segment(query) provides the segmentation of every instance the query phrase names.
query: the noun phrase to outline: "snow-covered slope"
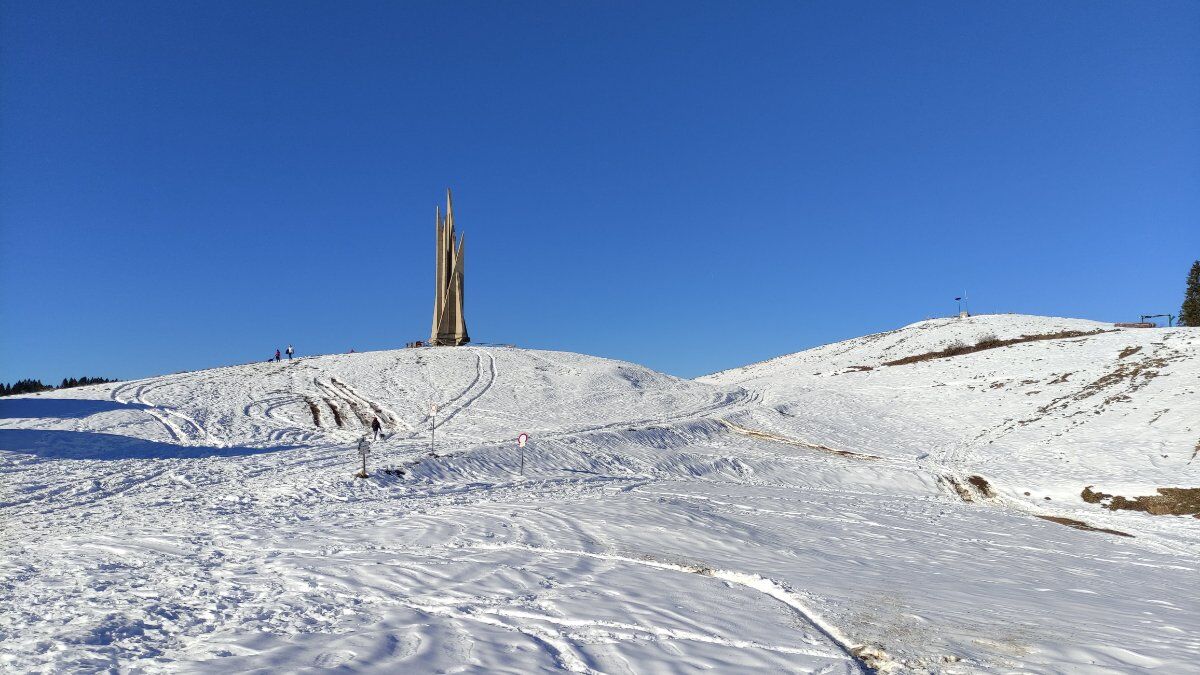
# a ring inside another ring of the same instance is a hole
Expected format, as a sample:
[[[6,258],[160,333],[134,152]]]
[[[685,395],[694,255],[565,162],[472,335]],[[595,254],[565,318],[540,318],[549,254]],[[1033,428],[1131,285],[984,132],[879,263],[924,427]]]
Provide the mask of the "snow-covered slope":
[[[1143,331],[1034,342],[902,366],[879,365],[989,333],[1004,336],[1109,327],[1100,324],[1028,317],[985,317],[962,322],[929,322],[691,382],[634,365],[574,354],[499,348],[433,348],[304,358],[0,400],[0,668],[16,671],[277,672],[327,668],[387,672],[859,672],[869,669],[924,672],[1181,672],[1200,659],[1196,519],[1107,512],[1077,499],[1081,477],[1111,492],[1128,466],[1137,485],[1162,485],[1176,449],[1151,469],[1137,463],[1156,443],[1174,444],[1194,427],[1195,400],[1162,383],[1195,388],[1195,331]],[[1141,445],[1070,465],[1048,479],[1019,465],[1056,466],[1037,451],[1049,439],[1101,438],[1105,432]],[[1058,378],[1082,386],[1142,357],[1136,388],[1115,382],[1096,395],[1046,382],[1044,394],[1022,380]],[[1121,521],[1136,537],[1081,531],[1033,517],[1077,508],[1091,524]],[[373,447],[370,479],[356,479],[356,442],[375,417],[388,435]],[[965,502],[945,481],[984,473],[1002,493]],[[1119,407],[1165,409],[1140,438]],[[1125,358],[1107,353],[1115,337],[1146,343]],[[1004,424],[1071,393],[1034,421],[1009,429]],[[429,457],[430,401],[437,402],[437,457]],[[523,477],[513,438],[530,432]],[[1042,367],[1018,375],[1021,349]],[[1186,463],[1171,484],[1196,485]]]
[[[1012,505],[1108,522],[1122,529],[1154,531],[1168,537],[1195,537],[1194,528],[1181,530],[1176,521],[1128,511],[1112,513],[1080,499],[1084,487],[1119,495],[1153,495],[1158,487],[1198,487],[1200,479],[1200,329],[1122,329],[1098,322],[1020,315],[987,315],[924,321],[896,330],[825,346],[701,378],[708,383],[749,388],[782,414],[779,419],[760,418],[761,425],[800,429],[822,443],[890,456],[913,458],[934,472],[952,476],[982,475]],[[974,346],[982,342],[982,350],[951,356],[936,356],[953,345]]]
[[[442,438],[453,442],[480,442],[511,438],[518,432],[577,431],[646,418],[689,417],[732,400],[712,387],[664,375],[633,364],[559,352],[473,347],[461,350],[420,349],[323,356],[246,365],[68,390],[5,402],[12,416],[43,418],[38,429],[91,434],[112,434],[185,448],[253,448],[334,443],[356,440],[377,417],[396,441],[426,433],[431,422],[430,404],[438,404],[436,425]],[[92,435],[79,451],[92,455],[100,454]]]

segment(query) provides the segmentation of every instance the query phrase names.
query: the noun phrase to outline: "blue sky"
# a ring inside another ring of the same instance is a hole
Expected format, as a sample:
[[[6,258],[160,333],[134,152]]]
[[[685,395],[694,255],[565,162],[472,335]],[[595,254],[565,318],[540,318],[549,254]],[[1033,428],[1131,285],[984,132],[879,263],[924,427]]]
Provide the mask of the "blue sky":
[[[692,376],[948,313],[965,288],[975,312],[1018,312],[1117,320],[1179,309],[1187,267],[1200,256],[1200,4],[1193,2],[810,3],[806,2],[280,3],[8,2],[0,4],[0,381],[90,375],[127,378],[258,360],[291,342],[301,354],[391,348],[429,335],[435,206],[453,186],[458,226],[467,236],[467,318],[473,339],[630,359],[673,374]]]

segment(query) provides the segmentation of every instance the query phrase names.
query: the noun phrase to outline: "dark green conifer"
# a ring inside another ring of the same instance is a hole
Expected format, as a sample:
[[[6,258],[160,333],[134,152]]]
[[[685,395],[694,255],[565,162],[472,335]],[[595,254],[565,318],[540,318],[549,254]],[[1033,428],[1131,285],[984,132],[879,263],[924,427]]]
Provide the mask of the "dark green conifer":
[[[1196,260],[1193,264],[1188,275],[1184,299],[1180,311],[1177,325],[1182,326],[1200,327],[1200,260]]]

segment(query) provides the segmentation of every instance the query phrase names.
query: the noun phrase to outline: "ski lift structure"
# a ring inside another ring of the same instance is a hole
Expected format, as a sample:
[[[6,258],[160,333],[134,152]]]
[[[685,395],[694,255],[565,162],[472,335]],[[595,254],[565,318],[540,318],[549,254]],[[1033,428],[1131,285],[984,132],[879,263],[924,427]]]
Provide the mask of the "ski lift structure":
[[[1147,319],[1164,318],[1168,318],[1168,327],[1172,327],[1175,319],[1175,315],[1169,314],[1157,314],[1153,315],[1140,315],[1140,321],[1146,324]]]

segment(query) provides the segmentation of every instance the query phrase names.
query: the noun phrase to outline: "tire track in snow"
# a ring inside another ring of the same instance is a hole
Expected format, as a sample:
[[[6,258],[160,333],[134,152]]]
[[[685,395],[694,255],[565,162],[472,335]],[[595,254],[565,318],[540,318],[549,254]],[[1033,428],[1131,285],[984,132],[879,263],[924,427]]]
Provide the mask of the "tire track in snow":
[[[145,406],[144,411],[160,423],[177,443],[187,443],[207,440],[209,436],[206,430],[191,417],[172,408],[153,404],[146,396],[147,392],[155,388],[145,380],[139,380],[114,388],[110,394],[112,400],[125,405],[134,403]],[[192,428],[195,432],[190,434],[170,420],[173,416]],[[122,398],[129,388],[133,388],[132,396],[128,399]]]
[[[290,390],[275,390],[267,393],[267,397],[251,401],[242,408],[243,415],[250,419],[268,422],[268,427],[282,424],[282,428],[273,428],[267,434],[267,439],[277,443],[308,443],[320,437],[320,432],[315,432],[308,426],[297,426],[297,422],[289,416],[278,414],[279,410],[289,406],[304,406],[304,413],[308,413],[307,405],[311,400],[305,396]],[[317,425],[319,430],[324,431],[322,425]]]
[[[583,673],[587,675],[602,675],[601,671],[597,671],[586,664],[576,648],[556,632],[524,624],[515,624],[506,622],[490,613],[481,613],[448,606],[410,601],[402,601],[402,604],[418,611],[454,619],[472,621],[520,633],[541,644],[554,659],[560,669],[575,673]]]
[[[538,440],[562,439],[585,434],[615,430],[635,430],[640,427],[661,426],[668,426],[675,423],[711,419],[719,423],[725,424],[721,419],[712,418],[711,414],[718,411],[730,411],[725,414],[730,414],[757,402],[759,396],[739,387],[738,391],[717,396],[715,400],[700,407],[675,414],[654,418],[623,420],[599,425],[587,426],[542,434],[538,434]]]
[[[744,587],[772,598],[786,606],[842,651],[842,655],[820,654],[832,658],[839,656],[853,662],[865,673],[890,670],[895,663],[880,650],[854,643],[836,627],[830,624],[814,611],[796,594],[777,581],[755,574],[727,570],[665,562],[651,558],[640,558],[611,554],[565,549],[539,547],[517,544],[492,544],[480,542],[458,544],[448,548],[455,550],[504,551],[524,551],[532,553],[586,557],[595,559],[643,566],[663,570],[707,576]]]
[[[469,407],[492,387],[497,375],[495,358],[491,353],[476,351],[476,374],[472,381],[456,395],[444,403],[439,404],[440,414],[437,415],[435,428],[441,428],[461,412]],[[414,426],[410,426],[411,432],[407,438],[414,438],[426,431],[431,415],[427,414]]]
[[[466,389],[456,400],[461,401],[455,409],[448,413],[443,415],[437,426],[441,427],[452,419],[458,414],[469,407],[477,400],[490,390],[497,376],[495,359],[492,354],[485,352],[481,355],[477,355],[477,375],[471,386]],[[486,368],[483,356],[487,356]]]
[[[353,401],[372,410],[383,422],[395,425],[402,425],[411,431],[414,427],[402,419],[398,414],[374,400],[369,399],[347,384],[332,375],[327,386],[330,391],[338,393],[347,402]]]
[[[132,474],[126,469],[118,469],[110,472],[99,479],[95,480],[96,490],[76,490],[65,493],[53,495],[54,499],[61,498],[68,502],[35,511],[39,515],[44,515],[85,506],[93,506],[150,483],[172,470],[170,467],[139,474]],[[126,479],[111,487],[106,487],[102,481],[118,477]],[[92,494],[91,498],[77,499],[77,497],[87,497]]]
[[[603,637],[611,637],[613,631],[621,631],[630,639],[638,639],[638,635],[648,635],[658,638],[692,641],[738,649],[759,649],[787,654],[808,656],[822,658],[845,658],[844,655],[799,648],[761,643],[756,641],[726,638],[716,635],[678,629],[605,620],[568,619],[519,609],[497,607],[484,609],[483,613],[512,618],[546,622],[566,628],[580,628],[603,629]]]

